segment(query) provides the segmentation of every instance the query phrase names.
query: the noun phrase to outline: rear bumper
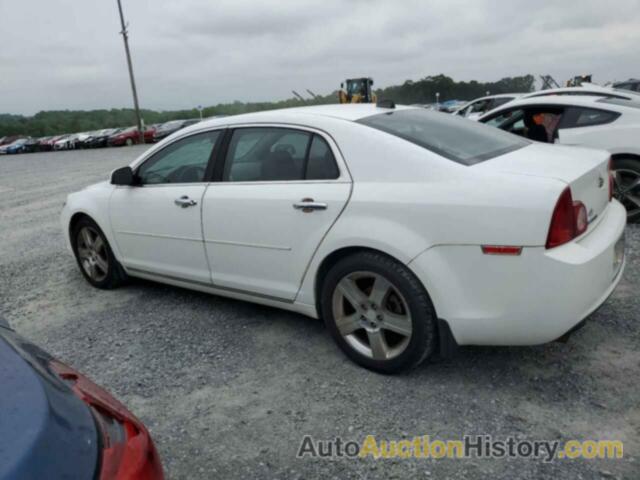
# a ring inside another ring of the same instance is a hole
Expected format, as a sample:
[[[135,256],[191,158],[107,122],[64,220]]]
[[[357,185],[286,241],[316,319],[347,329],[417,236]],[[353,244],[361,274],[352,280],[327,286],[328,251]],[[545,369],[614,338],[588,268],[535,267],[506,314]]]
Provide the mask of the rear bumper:
[[[616,263],[616,245],[623,235],[626,222],[626,209],[616,201],[612,201],[603,213],[603,217],[595,227],[579,240],[547,251],[544,247],[526,247],[520,256],[500,256],[484,255],[479,246],[441,246],[430,248],[410,263],[410,267],[424,283],[432,299],[439,317],[447,320],[454,338],[459,345],[535,345],[558,339],[598,308],[611,294],[622,277],[625,264],[624,256]]]

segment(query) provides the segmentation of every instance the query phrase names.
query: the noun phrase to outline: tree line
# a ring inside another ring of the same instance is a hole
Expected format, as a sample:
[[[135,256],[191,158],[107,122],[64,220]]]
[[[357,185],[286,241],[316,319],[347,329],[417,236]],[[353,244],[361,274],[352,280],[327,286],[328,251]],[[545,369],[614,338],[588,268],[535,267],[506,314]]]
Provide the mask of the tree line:
[[[36,137],[95,130],[106,128],[130,126],[135,124],[135,117],[133,109],[122,108],[82,111],[42,111],[32,116],[0,114],[0,137],[7,135],[27,135]],[[408,80],[401,85],[392,86],[375,90],[379,99],[389,99],[401,104],[428,103],[435,102],[437,92],[441,102],[452,99],[469,100],[485,95],[488,91],[492,94],[518,92],[528,92],[533,90],[535,81],[532,75],[504,78],[495,82],[457,82],[443,74],[435,76],[429,76],[416,81]],[[337,90],[330,94],[303,101],[297,98],[268,102],[235,102],[215,105],[204,108],[202,116],[231,115],[282,108],[333,103],[337,102]],[[140,111],[146,125],[165,122],[174,119],[197,118],[201,114],[195,109],[168,111],[159,111],[144,109]]]

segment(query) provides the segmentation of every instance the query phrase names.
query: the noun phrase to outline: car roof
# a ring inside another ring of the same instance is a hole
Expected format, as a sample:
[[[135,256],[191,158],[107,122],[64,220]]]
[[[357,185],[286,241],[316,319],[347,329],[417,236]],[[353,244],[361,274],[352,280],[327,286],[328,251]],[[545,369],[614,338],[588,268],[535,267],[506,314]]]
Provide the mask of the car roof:
[[[575,87],[566,87],[535,91],[524,95],[525,98],[530,98],[568,94],[573,94],[587,96],[590,94],[597,96],[609,95],[614,96],[630,98],[634,98],[634,92],[614,89],[615,88],[605,87],[598,85],[590,84],[585,86]]]
[[[193,130],[222,125],[227,125],[245,123],[261,123],[291,121],[293,123],[302,119],[307,119],[315,117],[328,117],[341,120],[354,121],[377,114],[386,113],[393,110],[388,108],[382,108],[378,107],[374,104],[330,104],[316,106],[300,107],[263,111],[224,117],[205,120],[189,127],[188,130]],[[417,109],[420,107],[414,107],[401,105],[397,105],[394,110],[404,110]]]
[[[565,106],[569,105],[594,107],[598,106],[605,107],[610,107],[615,110],[619,105],[600,102],[604,97],[600,96],[580,95],[555,96],[551,95],[552,96],[528,97],[517,99],[499,108],[501,110],[508,107],[531,105],[554,105]]]

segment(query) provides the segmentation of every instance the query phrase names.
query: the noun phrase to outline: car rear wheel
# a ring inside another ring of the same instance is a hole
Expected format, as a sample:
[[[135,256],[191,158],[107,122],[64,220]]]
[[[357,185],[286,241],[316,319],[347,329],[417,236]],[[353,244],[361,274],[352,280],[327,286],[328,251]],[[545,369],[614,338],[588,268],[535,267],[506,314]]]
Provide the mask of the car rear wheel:
[[[327,326],[338,345],[351,360],[366,368],[383,373],[394,373],[416,367],[434,351],[436,339],[436,315],[428,295],[421,283],[407,267],[383,254],[365,251],[342,259],[331,268],[325,278],[321,296],[321,311]]]
[[[620,158],[613,161],[614,189],[614,195],[625,207],[627,211],[627,218],[628,222],[633,223],[640,221],[640,161],[632,158]]]
[[[110,289],[118,287],[128,279],[127,274],[115,257],[103,233],[94,221],[88,218],[83,218],[73,227],[72,238],[73,247],[77,262],[84,277],[92,286],[103,289]]]

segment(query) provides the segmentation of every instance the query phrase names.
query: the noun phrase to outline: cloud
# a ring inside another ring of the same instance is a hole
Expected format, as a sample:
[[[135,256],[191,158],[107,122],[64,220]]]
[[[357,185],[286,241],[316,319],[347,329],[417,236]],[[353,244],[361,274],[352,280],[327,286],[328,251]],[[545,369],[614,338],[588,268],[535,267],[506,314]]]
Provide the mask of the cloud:
[[[219,0],[213,3],[200,0],[123,0],[142,107],[161,109],[186,108],[199,104],[207,105],[236,100],[248,101],[287,98],[292,89],[329,93],[346,77],[372,75],[380,87],[443,72],[458,79],[492,80],[525,73],[554,75],[560,81],[579,73],[591,73],[600,82],[637,76],[637,46],[640,42],[640,0],[618,0],[614,6],[597,0],[584,0],[578,5],[548,0],[514,0],[507,2],[492,0],[405,0],[394,2],[375,0],[315,0],[281,1]],[[55,2],[0,0],[0,16],[3,20],[0,43],[0,112],[31,113],[45,109],[82,109],[129,106],[132,102],[115,0],[59,0]]]

